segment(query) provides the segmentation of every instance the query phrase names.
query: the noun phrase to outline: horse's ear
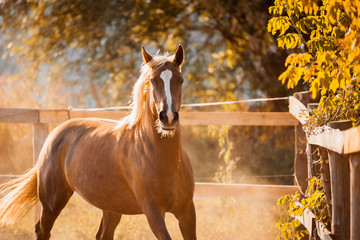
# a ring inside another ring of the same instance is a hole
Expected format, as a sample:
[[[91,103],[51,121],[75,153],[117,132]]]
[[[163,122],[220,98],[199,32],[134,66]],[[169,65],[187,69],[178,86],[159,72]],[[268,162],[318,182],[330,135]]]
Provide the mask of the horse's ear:
[[[181,44],[180,43],[176,51],[175,56],[173,60],[174,63],[179,67],[181,66],[185,58],[185,53],[183,48]]]
[[[147,53],[144,47],[142,45],[142,54],[145,64],[147,64],[150,60],[151,62],[151,60],[153,57],[151,55]]]

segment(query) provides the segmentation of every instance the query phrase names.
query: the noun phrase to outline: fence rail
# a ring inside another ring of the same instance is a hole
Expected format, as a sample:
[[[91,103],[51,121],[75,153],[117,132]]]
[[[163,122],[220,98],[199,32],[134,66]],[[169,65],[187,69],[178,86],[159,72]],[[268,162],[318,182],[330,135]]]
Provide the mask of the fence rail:
[[[297,186],[287,185],[267,185],[245,184],[233,184],[213,183],[195,182],[195,198],[210,197],[233,197],[245,199],[262,199],[275,200],[279,198],[280,196],[292,194],[298,190]],[[14,178],[18,175],[0,175],[0,184]]]
[[[33,160],[35,164],[43,144],[49,132],[49,123],[60,123],[72,118],[104,118],[117,120],[128,114],[128,111],[119,111],[113,110],[109,111],[103,110],[90,111],[85,110],[59,109],[51,110],[31,109],[0,108],[0,123],[18,123],[33,124]],[[180,120],[182,125],[227,125],[250,126],[298,126],[299,122],[293,115],[288,112],[180,112]],[[195,197],[233,197],[248,198],[277,199],[283,195],[295,193],[298,187],[285,185],[267,185],[245,184],[227,184],[205,183],[196,183],[195,192]],[[12,176],[0,176],[0,182],[4,181]]]
[[[251,126],[295,126],[299,125],[298,120],[291,114],[287,112],[181,112],[180,115],[182,125],[228,125]],[[129,113],[126,111],[104,111],[66,110],[51,110],[29,109],[16,109],[0,108],[0,123],[27,123],[31,124],[42,123],[60,123],[72,118],[87,118],[91,117],[96,118],[104,118],[118,120]]]

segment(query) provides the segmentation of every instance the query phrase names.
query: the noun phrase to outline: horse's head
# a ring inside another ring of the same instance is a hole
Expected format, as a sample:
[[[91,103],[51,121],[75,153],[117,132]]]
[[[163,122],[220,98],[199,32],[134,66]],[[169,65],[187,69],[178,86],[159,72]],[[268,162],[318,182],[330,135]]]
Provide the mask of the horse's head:
[[[184,51],[183,46],[179,45],[174,57],[171,61],[166,61],[153,66],[152,61],[153,57],[142,48],[142,53],[145,64],[149,64],[151,68],[150,79],[150,84],[148,90],[148,95],[150,103],[150,107],[153,114],[156,119],[157,131],[163,136],[173,136],[179,124],[179,111],[181,104],[182,87],[183,79],[180,68],[184,60]]]

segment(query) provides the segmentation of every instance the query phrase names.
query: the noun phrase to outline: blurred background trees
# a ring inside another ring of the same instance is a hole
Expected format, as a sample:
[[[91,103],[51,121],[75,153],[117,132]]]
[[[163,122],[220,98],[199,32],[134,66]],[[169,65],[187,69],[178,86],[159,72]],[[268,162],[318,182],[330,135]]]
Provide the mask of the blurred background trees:
[[[102,107],[123,105],[127,104],[133,84],[137,78],[140,66],[142,62],[140,48],[143,44],[152,55],[159,49],[172,52],[180,42],[186,49],[186,60],[183,69],[185,80],[183,96],[184,103],[236,100],[259,97],[274,97],[287,96],[302,88],[300,84],[296,89],[288,90],[276,79],[285,70],[284,63],[288,53],[277,47],[276,41],[267,30],[267,22],[270,18],[268,7],[273,5],[273,1],[257,0],[249,1],[229,0],[197,0],[193,1],[181,0],[159,1],[143,0],[126,1],[106,0],[102,1],[88,0],[35,1],[13,0],[0,3],[0,14],[2,53],[0,84],[1,86],[0,107],[23,107],[64,108],[68,106],[81,107]],[[246,166],[246,174],[292,173],[293,149],[293,128],[231,127],[229,131],[229,138],[234,146],[234,155],[240,159],[237,163],[238,169],[242,166]],[[213,175],[219,164],[216,139],[209,137],[206,129],[193,127],[184,131],[184,138],[192,138],[192,145],[187,146],[193,158],[196,173],[198,177]],[[287,101],[244,105],[235,105],[183,110],[256,111],[287,111]],[[1,148],[0,162],[7,161],[2,157],[7,156],[4,144]],[[9,133],[1,132],[0,138],[11,138]],[[205,159],[204,151],[209,152]]]

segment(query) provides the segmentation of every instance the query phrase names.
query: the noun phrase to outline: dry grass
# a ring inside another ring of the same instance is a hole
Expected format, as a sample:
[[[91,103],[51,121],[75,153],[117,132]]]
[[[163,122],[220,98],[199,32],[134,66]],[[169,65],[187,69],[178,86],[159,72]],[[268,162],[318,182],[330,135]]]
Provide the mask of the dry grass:
[[[274,201],[244,200],[230,198],[222,199],[218,198],[202,199],[195,199],[195,203],[197,212],[197,231],[198,239],[202,240],[213,239],[231,240],[240,239],[248,240],[267,239],[276,239],[277,230],[275,224],[280,215],[279,211]],[[94,239],[101,216],[101,211],[84,202],[80,197],[74,196],[63,211],[57,221],[52,232],[52,240],[83,240]],[[116,231],[115,239],[132,240],[144,239],[149,240],[155,239],[143,215],[136,216],[123,216],[121,222]],[[21,222],[14,226],[4,227],[0,229],[0,239],[5,240],[21,240],[34,239],[34,211],[30,211],[29,213]],[[173,239],[182,239],[176,220],[170,213],[166,217],[166,221],[170,234]]]

